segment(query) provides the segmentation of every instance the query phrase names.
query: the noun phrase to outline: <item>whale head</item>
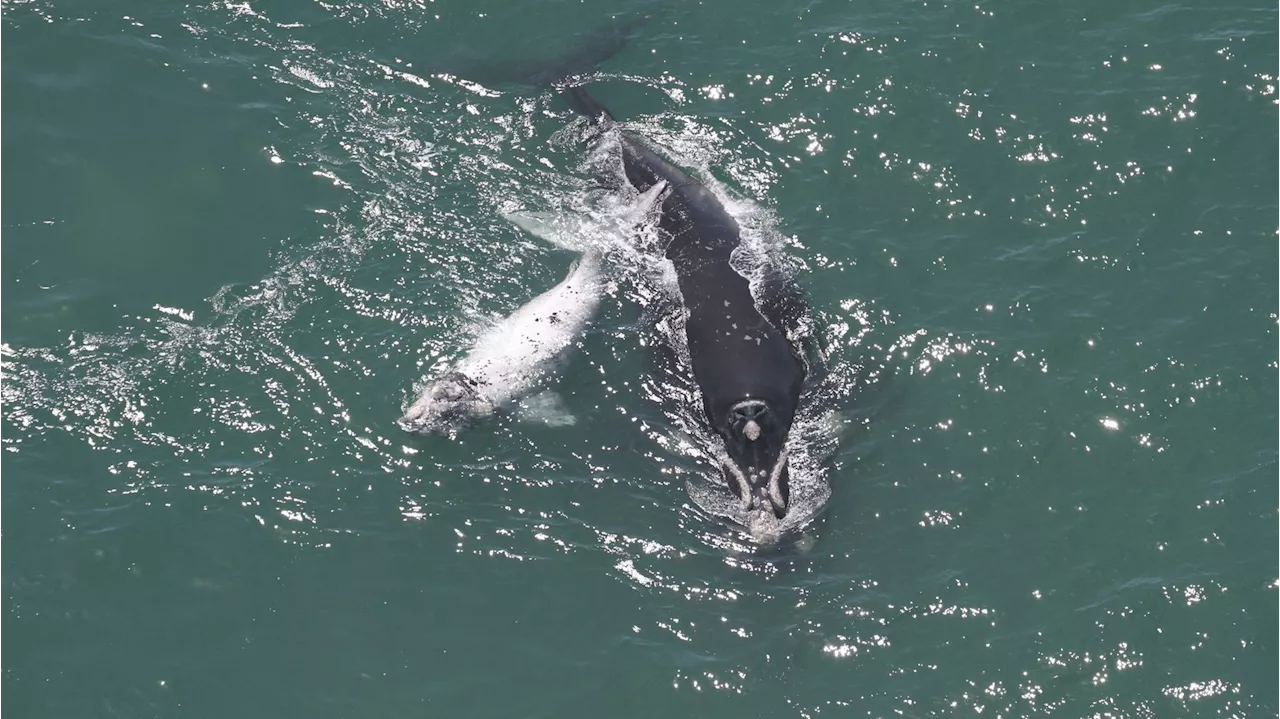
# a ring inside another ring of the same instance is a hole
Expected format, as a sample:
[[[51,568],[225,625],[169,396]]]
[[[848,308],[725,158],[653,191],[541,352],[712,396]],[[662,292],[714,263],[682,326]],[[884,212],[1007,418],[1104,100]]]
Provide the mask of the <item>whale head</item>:
[[[719,431],[725,441],[725,455],[721,457],[722,471],[727,485],[740,502],[742,510],[754,516],[764,512],[780,520],[787,514],[790,496],[790,481],[785,442],[789,427],[769,403],[759,399],[748,399],[735,403],[722,419]]]
[[[480,393],[477,381],[460,372],[452,372],[440,378],[425,389],[396,423],[406,431],[424,434],[447,434],[461,430],[478,416],[492,412],[492,404]]]

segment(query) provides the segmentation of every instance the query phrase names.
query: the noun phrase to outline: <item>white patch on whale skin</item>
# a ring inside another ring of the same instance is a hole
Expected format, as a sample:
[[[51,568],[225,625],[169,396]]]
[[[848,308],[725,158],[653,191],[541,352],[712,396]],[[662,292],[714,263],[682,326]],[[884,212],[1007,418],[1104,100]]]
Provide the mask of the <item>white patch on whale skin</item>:
[[[838,413],[831,412],[813,417],[806,417],[794,424],[785,446],[783,458],[788,472],[789,494],[785,516],[778,520],[767,507],[748,508],[725,483],[722,473],[711,475],[699,473],[699,478],[686,481],[686,490],[696,506],[709,515],[722,518],[742,531],[757,545],[775,544],[782,536],[797,537],[822,510],[830,496],[826,462],[834,448],[837,437]],[[721,457],[721,464],[730,464],[723,451],[720,438],[704,431],[690,437],[703,451]],[[779,483],[784,462],[779,461],[770,474],[768,490],[774,502],[781,499]],[[812,536],[806,540],[812,545]]]
[[[727,455],[722,453],[721,458],[721,464],[727,469],[738,485],[738,501],[740,511],[748,511],[751,505],[752,493],[752,489],[750,481],[736,465]]]
[[[777,508],[788,509],[785,501],[783,500],[780,483],[782,472],[786,470],[789,457],[786,449],[784,448],[778,460],[775,464],[769,476],[767,487],[767,491],[770,499]]]
[[[762,545],[777,544],[783,533],[783,522],[775,517],[774,513],[767,509],[759,508],[749,513],[744,524],[747,531],[756,543]]]

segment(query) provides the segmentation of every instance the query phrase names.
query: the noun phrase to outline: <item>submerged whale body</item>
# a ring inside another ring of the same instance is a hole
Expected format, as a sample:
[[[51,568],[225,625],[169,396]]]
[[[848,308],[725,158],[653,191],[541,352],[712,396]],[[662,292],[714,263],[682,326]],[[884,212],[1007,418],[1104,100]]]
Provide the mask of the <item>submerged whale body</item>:
[[[803,349],[789,340],[788,331],[795,327],[805,309],[797,288],[779,280],[761,283],[761,296],[753,296],[750,280],[733,267],[732,256],[742,243],[740,227],[716,196],[701,183],[654,152],[642,142],[613,127],[621,144],[623,168],[629,184],[642,193],[661,183],[667,184],[659,221],[666,256],[674,268],[685,313],[684,335],[705,418],[723,441],[719,460],[726,484],[736,498],[747,523],[772,530],[790,509],[790,482],[787,443],[808,372]],[[612,125],[612,115],[580,86],[563,90],[578,111],[607,127]]]

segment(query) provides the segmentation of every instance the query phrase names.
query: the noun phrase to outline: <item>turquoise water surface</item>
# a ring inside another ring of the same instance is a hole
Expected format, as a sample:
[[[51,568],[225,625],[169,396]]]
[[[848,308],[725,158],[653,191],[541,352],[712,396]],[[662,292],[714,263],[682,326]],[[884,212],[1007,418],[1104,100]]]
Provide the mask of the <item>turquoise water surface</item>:
[[[34,717],[1264,717],[1277,715],[1277,404],[1278,18],[1275,3],[809,2],[298,0],[182,3],[16,0],[3,3],[3,458],[4,714]],[[394,422],[424,380],[463,354],[480,329],[560,280],[575,259],[502,218],[511,207],[600,220],[609,206],[572,111],[544,79],[579,72],[627,127],[716,188],[753,234],[794,257],[831,364],[838,442],[807,451],[806,477],[831,494],[793,542],[761,548],[694,503],[685,485],[715,471],[687,437],[692,418],[656,348],[642,293],[621,274],[557,383],[577,424],[558,428],[501,416],[454,438],[407,435]]]

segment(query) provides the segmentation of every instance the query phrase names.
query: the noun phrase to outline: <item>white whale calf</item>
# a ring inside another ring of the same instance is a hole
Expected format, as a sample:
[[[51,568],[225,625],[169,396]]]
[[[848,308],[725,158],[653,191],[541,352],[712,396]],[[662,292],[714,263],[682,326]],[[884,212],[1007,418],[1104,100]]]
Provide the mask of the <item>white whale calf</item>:
[[[536,391],[544,389],[597,312],[604,292],[603,255],[608,245],[599,235],[614,235],[609,241],[618,242],[640,214],[650,211],[665,185],[657,186],[641,196],[638,207],[622,219],[623,227],[610,228],[594,223],[546,220],[535,214],[508,214],[507,219],[565,249],[580,249],[584,253],[562,282],[536,297],[484,332],[469,353],[452,369],[427,386],[397,422],[406,431],[428,434],[451,434],[522,399],[526,409],[542,421],[553,426],[573,424],[575,419],[561,406],[557,396],[547,393],[530,398]]]
[[[585,253],[562,282],[538,296],[486,331],[467,355],[455,368],[428,386],[398,421],[406,431],[425,433],[445,433],[461,429],[474,419],[485,417],[542,387],[595,315],[602,297],[602,259],[599,252],[592,250]],[[569,417],[561,423],[573,423]]]

